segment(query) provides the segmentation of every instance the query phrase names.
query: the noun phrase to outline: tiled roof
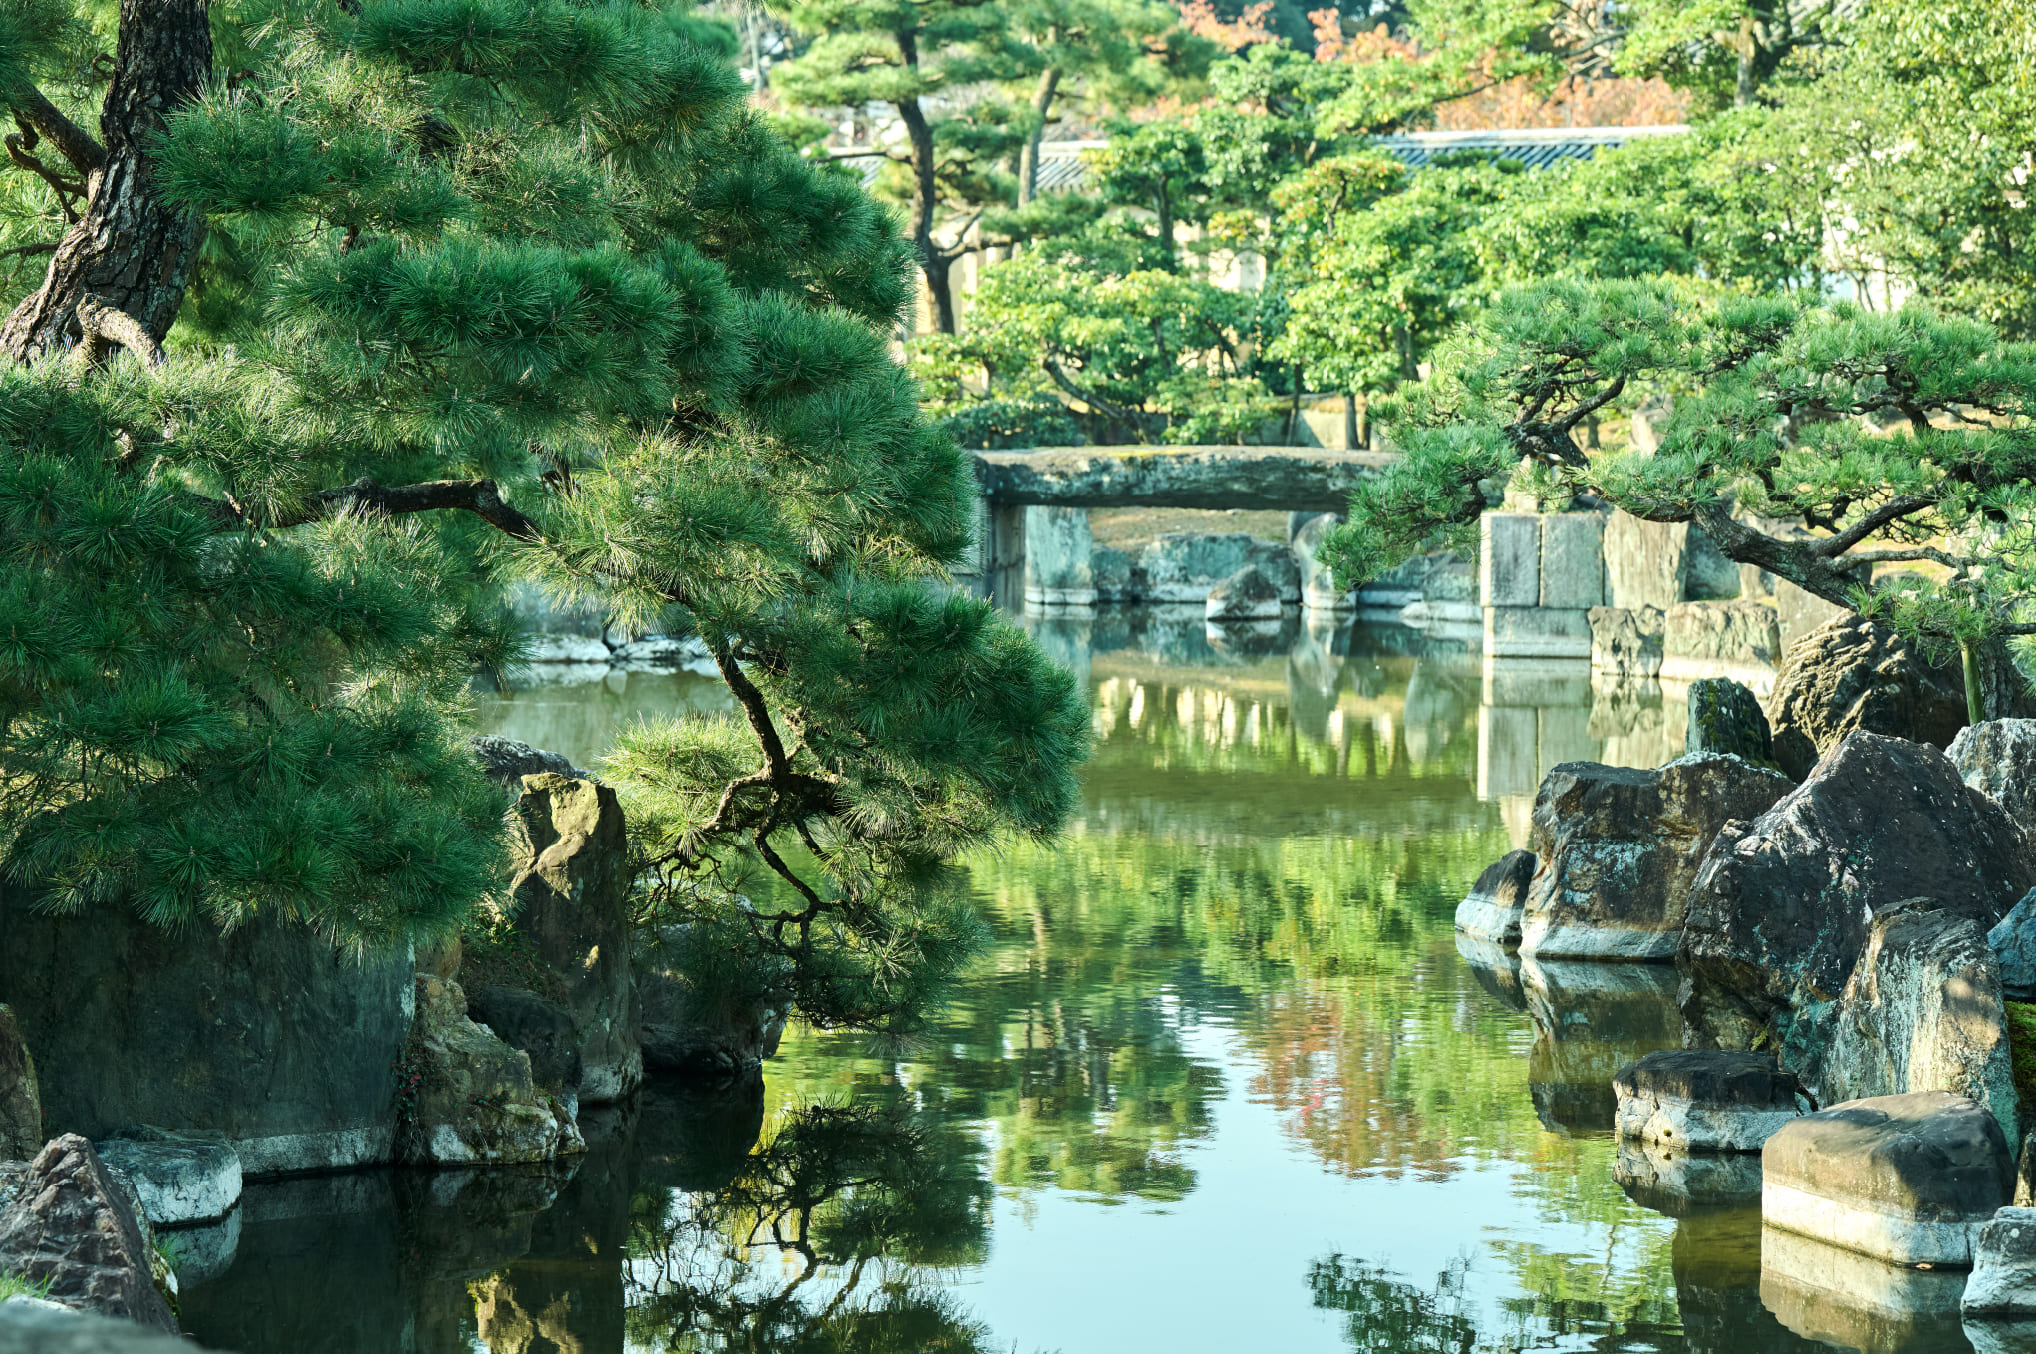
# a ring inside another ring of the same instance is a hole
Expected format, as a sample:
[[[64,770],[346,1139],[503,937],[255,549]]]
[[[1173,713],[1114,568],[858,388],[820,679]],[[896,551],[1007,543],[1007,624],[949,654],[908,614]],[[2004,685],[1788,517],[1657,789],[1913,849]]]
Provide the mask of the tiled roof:
[[[1492,130],[1403,133],[1375,138],[1380,148],[1414,167],[1425,166],[1446,153],[1473,150],[1490,151],[1524,163],[1528,168],[1545,168],[1565,159],[1590,159],[1599,149],[1618,147],[1632,140],[1688,132],[1687,125],[1662,126]]]

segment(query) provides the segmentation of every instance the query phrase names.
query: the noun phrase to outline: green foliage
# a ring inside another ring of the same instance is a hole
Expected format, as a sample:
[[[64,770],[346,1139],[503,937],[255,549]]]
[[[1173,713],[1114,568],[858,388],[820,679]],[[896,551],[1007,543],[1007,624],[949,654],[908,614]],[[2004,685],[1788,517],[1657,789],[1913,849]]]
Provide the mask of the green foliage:
[[[164,191],[207,217],[215,244],[167,365],[0,372],[0,497],[13,580],[0,599],[0,755],[6,763],[6,870],[59,908],[128,904],[167,924],[284,912],[362,945],[455,925],[500,876],[500,803],[460,744],[466,676],[513,661],[518,641],[497,598],[514,579],[604,605],[619,624],[701,634],[749,716],[746,732],[684,726],[645,731],[618,756],[660,920],[745,921],[756,981],[784,982],[822,1023],[903,1023],[968,955],[976,929],[950,885],[952,855],[1014,834],[1048,839],[1066,811],[1087,721],[1066,676],[982,604],[941,594],[973,538],[974,483],[952,439],[928,423],[887,339],[907,296],[905,242],[850,174],[796,155],[747,104],[722,31],[680,7],[559,0],[369,0],[356,13],[314,0],[260,0],[223,19],[235,77],[172,118],[156,157]],[[746,912],[727,885],[761,863],[809,904],[796,923]]]
[[[1917,306],[1884,315],[1846,304],[1818,306],[1654,282],[1548,283],[1506,291],[1479,325],[1444,345],[1435,375],[1389,411],[1406,457],[1353,497],[1350,523],[1333,534],[1325,551],[1341,579],[1355,583],[1397,562],[1438,532],[1465,531],[1517,467],[1539,465],[1561,491],[1593,493],[1650,521],[1696,521],[1731,558],[1754,563],[1922,640],[1943,657],[1956,645],[2036,631],[2030,600],[2036,545],[2027,525],[2036,515],[2036,351],[1975,322],[1943,318]],[[1590,416],[1653,393],[1677,397],[1658,450],[1584,449],[1574,434]],[[1936,564],[1941,573],[1872,591],[1859,585],[1859,565]],[[1796,536],[1761,529],[1761,520],[1802,524]]]

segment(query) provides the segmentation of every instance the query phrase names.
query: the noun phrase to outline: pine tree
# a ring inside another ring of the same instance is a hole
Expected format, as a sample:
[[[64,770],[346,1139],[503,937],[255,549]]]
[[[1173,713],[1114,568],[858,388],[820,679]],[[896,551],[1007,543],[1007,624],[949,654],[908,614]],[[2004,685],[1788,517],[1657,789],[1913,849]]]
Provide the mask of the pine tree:
[[[1732,560],[1757,566],[1819,597],[1888,625],[1944,660],[1962,653],[1971,719],[2010,715],[2022,694],[2004,642],[2036,632],[2036,345],[2003,341],[1991,327],[1912,306],[1893,313],[1712,290],[1703,284],[1660,281],[1536,284],[1506,290],[1483,319],[1441,346],[1432,376],[1384,413],[1406,454],[1377,481],[1352,494],[1349,523],[1329,535],[1323,556],[1346,585],[1364,582],[1437,540],[1470,547],[1493,490],[1516,477],[1546,497],[1591,494],[1647,521],[1694,523]],[[1657,392],[1676,396],[1656,450],[1584,445],[1585,424]]]
[[[289,915],[360,946],[455,925],[500,878],[500,804],[463,749],[463,692],[469,672],[513,661],[518,641],[498,599],[510,579],[605,602],[621,624],[698,632],[736,695],[745,720],[640,729],[614,761],[648,877],[644,910],[720,937],[719,963],[788,983],[816,1021],[879,1024],[902,1019],[968,954],[976,923],[958,888],[956,853],[1014,833],[1050,836],[1067,812],[1088,721],[1072,681],[985,605],[936,586],[971,547],[975,487],[963,456],[925,423],[885,337],[907,300],[908,246],[851,175],[799,158],[766,127],[704,24],[681,8],[549,0],[261,0],[208,16],[203,0],[125,0],[98,140],[40,90],[70,99],[96,35],[63,5],[41,0],[0,11],[0,68],[12,108],[65,160],[12,178],[11,218],[63,232],[47,276],[8,322],[29,361],[0,370],[0,510],[10,574],[0,597],[0,751],[6,881],[54,908],[134,906],[167,925]],[[112,217],[161,223],[152,233],[103,229]],[[209,32],[230,61],[192,55]]]

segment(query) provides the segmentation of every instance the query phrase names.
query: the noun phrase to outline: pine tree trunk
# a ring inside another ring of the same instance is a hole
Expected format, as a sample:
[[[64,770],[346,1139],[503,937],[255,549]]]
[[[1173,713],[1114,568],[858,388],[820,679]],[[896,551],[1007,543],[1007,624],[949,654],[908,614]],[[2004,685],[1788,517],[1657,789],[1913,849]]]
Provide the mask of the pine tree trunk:
[[[88,302],[130,316],[154,343],[161,344],[181,305],[203,228],[194,214],[165,203],[156,194],[145,143],[164,128],[164,113],[198,96],[211,69],[212,53],[205,0],[121,0],[119,35],[114,77],[100,116],[107,160],[91,181],[89,208],[59,244],[42,287],[22,301],[0,329],[0,348],[21,362],[88,343],[95,359],[109,338],[105,328],[80,323],[80,305]]]
[[[932,229],[939,199],[934,147],[930,126],[916,97],[895,104],[907,130],[913,174],[913,192],[911,212],[911,238],[932,298],[938,332],[956,333],[955,315],[950,280],[950,263],[933,237]],[[909,33],[900,37],[900,45],[910,64],[916,64],[916,48]]]
[[[1042,73],[1031,104],[1038,120],[1021,151],[1018,179],[1017,206],[1023,208],[1036,198],[1041,144],[1061,74],[1059,67],[1049,67]]]

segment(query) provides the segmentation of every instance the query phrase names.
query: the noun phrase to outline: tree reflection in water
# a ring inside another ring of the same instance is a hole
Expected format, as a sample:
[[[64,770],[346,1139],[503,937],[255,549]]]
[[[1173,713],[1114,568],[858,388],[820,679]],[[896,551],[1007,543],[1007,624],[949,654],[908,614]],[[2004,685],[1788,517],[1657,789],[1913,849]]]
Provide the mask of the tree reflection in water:
[[[981,1262],[986,1249],[990,1191],[973,1144],[950,1131],[885,1107],[813,1105],[785,1114],[770,1139],[745,1158],[726,1182],[700,1192],[645,1191],[634,1199],[627,1287],[627,1328],[632,1346],[674,1351],[768,1351],[777,1354],[955,1352],[989,1350],[987,1327],[968,1319],[958,1299],[939,1284],[941,1271]]]

